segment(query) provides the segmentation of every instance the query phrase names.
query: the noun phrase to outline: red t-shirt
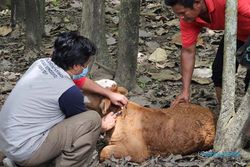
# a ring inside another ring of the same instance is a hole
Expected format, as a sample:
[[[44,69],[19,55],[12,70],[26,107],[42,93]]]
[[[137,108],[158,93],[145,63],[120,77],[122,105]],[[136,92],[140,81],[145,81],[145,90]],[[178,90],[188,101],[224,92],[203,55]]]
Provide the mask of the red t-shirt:
[[[87,77],[84,77],[79,79],[73,80],[76,86],[81,89],[85,82],[86,78]]]
[[[186,48],[194,44],[196,44],[197,38],[200,32],[202,27],[208,27],[209,29],[216,30],[224,30],[225,26],[225,18],[226,0],[204,0],[208,10],[211,23],[208,23],[204,21],[200,18],[199,17],[193,22],[187,22],[182,19],[180,21],[180,29],[181,33],[182,45],[185,49]],[[238,0],[238,23],[237,38],[242,41],[245,41],[250,34],[250,0]]]

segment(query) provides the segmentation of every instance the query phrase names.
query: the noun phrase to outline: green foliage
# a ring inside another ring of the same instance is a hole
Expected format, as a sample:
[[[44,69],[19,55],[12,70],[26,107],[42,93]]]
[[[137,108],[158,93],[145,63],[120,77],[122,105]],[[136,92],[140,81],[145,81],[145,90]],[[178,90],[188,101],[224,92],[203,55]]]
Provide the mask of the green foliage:
[[[60,0],[52,0],[51,2],[53,6],[59,6]]]
[[[146,83],[145,82],[137,81],[139,87],[143,89],[145,89],[146,85]]]
[[[87,77],[91,79],[93,79],[93,75],[89,73]]]

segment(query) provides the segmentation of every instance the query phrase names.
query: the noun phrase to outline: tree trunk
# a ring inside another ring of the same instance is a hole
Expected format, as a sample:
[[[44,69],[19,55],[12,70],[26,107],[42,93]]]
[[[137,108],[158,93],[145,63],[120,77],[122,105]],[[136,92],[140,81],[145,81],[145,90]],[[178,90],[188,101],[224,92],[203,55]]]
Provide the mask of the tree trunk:
[[[104,5],[105,1],[103,0],[94,0],[96,1],[90,0],[83,0],[82,3],[82,13],[81,30],[81,34],[86,37],[87,37],[94,42],[97,47],[96,61],[102,65],[105,66],[109,67],[113,67],[114,65],[110,56],[108,53],[108,49],[106,41],[105,32],[105,18],[104,13],[105,15],[104,9],[105,11]]]
[[[243,99],[239,108],[233,117],[228,124],[227,130],[224,137],[222,136],[219,137],[220,141],[219,146],[221,146],[216,148],[214,145],[214,149],[218,154],[222,153],[226,151],[235,151],[235,153],[239,153],[242,158],[246,160],[250,160],[250,152],[243,149],[243,147],[246,141],[249,140],[250,135],[249,130],[250,127],[249,122],[246,121],[250,119],[250,114],[249,110],[250,106],[250,90],[249,88],[246,94]],[[206,166],[216,158],[217,158],[216,155],[212,157],[207,159],[201,166]],[[248,134],[247,138],[249,138],[245,141],[244,142],[245,137],[246,137],[244,133],[242,133],[248,130]],[[226,141],[225,145],[221,144],[221,141]],[[218,136],[217,139],[218,141]]]
[[[45,35],[45,0],[39,0],[38,2],[38,6],[40,21],[40,27],[41,25],[40,30],[41,28],[40,32],[41,30],[41,35]]]
[[[119,84],[125,87],[130,90],[134,88],[136,84],[136,79],[137,59],[138,51],[139,29],[139,23],[140,5],[140,1],[138,0],[133,1],[127,0],[121,0],[120,13],[119,31],[118,36],[119,34],[118,49],[118,58],[116,74],[115,79],[118,83]]]
[[[247,124],[247,121],[250,117],[250,111],[249,113],[250,105],[250,91],[248,88],[248,90],[242,101],[240,106],[236,113],[230,121],[227,128],[228,129],[226,134],[224,136],[227,142],[225,143],[226,145],[227,143],[226,148],[238,149],[243,147],[244,141],[243,143],[244,136],[243,131],[244,133],[245,128],[249,128],[249,124]]]
[[[236,65],[235,67],[236,56],[235,58],[236,52],[236,44],[237,22],[237,1],[227,1],[226,10],[225,32],[224,43],[224,55],[223,78],[223,85],[221,107],[220,115],[218,120],[217,127],[216,139],[215,141],[214,148],[216,151],[225,150],[231,150],[237,147],[239,144],[235,143],[240,132],[238,128],[240,127],[239,122],[236,124],[232,124],[232,122],[236,123],[232,119],[233,115],[235,117],[235,73]],[[229,128],[229,124],[234,127],[234,130],[232,129]]]
[[[17,25],[15,24],[20,24],[22,28],[23,27],[24,27],[25,5],[24,0],[11,0],[11,26],[14,27]]]
[[[25,10],[25,14],[26,32],[26,48],[29,49],[39,49],[41,42],[42,35],[44,31],[44,25],[44,21],[41,20],[44,20],[44,9],[40,9],[43,8],[44,8],[44,0],[25,0],[25,9],[29,9],[27,10]]]
[[[9,0],[0,0],[0,12],[1,10],[10,9],[11,5],[11,1]]]

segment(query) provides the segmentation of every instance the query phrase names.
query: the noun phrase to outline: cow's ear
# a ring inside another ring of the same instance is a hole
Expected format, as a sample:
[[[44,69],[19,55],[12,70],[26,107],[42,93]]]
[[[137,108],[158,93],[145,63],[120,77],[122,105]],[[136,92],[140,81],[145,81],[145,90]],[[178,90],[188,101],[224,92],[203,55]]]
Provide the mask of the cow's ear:
[[[128,95],[128,90],[126,88],[122,87],[117,87],[117,92],[118,92],[126,96]]]
[[[111,105],[111,101],[108,99],[106,98],[102,100],[99,106],[103,115],[106,115],[108,112],[108,110]]]

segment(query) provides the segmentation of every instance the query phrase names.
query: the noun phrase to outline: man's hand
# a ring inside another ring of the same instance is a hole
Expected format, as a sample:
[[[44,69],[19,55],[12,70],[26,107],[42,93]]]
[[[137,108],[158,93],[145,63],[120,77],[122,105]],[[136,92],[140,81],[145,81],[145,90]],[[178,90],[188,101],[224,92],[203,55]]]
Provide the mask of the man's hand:
[[[115,112],[111,112],[109,113],[104,117],[102,118],[102,122],[101,131],[103,132],[107,131],[111,129],[115,126],[116,122],[117,115],[115,114],[113,113]]]
[[[182,48],[181,55],[181,67],[182,81],[183,85],[182,94],[178,96],[177,97],[171,104],[171,107],[175,107],[178,103],[184,103],[182,102],[189,103],[190,97],[190,86],[193,72],[194,68],[195,60],[195,54],[196,48],[195,44],[187,48]]]
[[[171,104],[171,107],[175,107],[177,104],[182,103],[189,103],[190,99],[190,97],[189,92],[184,93],[186,92],[184,92],[178,96],[177,97]]]
[[[127,106],[128,101],[127,97],[119,93],[111,92],[110,91],[109,98],[113,104],[117,105],[121,107],[125,106],[126,104]]]
[[[86,78],[84,85],[83,84],[82,89],[88,91],[102,95],[109,98],[113,104],[117,105],[121,107],[125,106],[126,104],[127,106],[128,101],[127,97],[119,93],[112,92],[110,89],[104,88],[99,85],[95,82],[88,78]]]

